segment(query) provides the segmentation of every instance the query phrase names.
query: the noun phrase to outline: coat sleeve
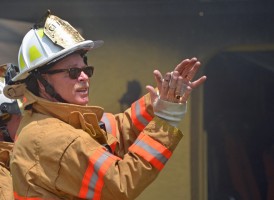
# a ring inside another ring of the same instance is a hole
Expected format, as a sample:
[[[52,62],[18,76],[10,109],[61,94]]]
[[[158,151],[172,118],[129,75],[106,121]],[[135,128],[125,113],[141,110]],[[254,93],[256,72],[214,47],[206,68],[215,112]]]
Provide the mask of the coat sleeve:
[[[182,137],[182,133],[176,128],[170,125],[166,122],[154,116],[143,129],[139,131],[135,130],[135,140],[130,144],[127,152],[122,158],[112,154],[94,140],[81,136],[71,143],[64,153],[60,165],[60,169],[55,183],[57,189],[80,199],[102,199],[106,200],[111,199],[135,199],[157,176],[171,156],[175,148]]]
[[[0,165],[0,199],[5,199],[9,200],[14,199],[13,192],[12,178],[8,169],[5,168]]]
[[[122,157],[128,152],[128,148],[132,145],[142,131],[154,117],[153,109],[151,105],[150,95],[148,94],[135,101],[124,113],[120,113],[115,115],[111,113],[104,113],[102,120],[105,124],[107,132],[116,138],[116,139],[113,143],[113,139],[110,143],[111,148],[115,155]]]

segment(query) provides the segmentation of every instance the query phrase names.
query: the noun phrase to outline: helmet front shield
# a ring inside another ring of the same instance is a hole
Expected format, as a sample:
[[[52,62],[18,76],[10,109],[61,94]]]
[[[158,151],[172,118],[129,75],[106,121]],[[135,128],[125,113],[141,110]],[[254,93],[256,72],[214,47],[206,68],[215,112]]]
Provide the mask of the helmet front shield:
[[[64,48],[68,48],[79,43],[84,41],[84,39],[77,30],[73,27],[66,21],[63,20],[56,16],[52,15],[48,15],[47,19],[46,20],[44,28],[44,32],[49,38],[52,42]]]

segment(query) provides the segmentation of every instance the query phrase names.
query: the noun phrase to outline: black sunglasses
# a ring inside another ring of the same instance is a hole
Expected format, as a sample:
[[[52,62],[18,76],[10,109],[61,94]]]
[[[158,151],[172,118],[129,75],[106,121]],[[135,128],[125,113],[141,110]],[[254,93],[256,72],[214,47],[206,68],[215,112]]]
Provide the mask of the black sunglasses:
[[[89,77],[91,77],[92,76],[94,71],[94,67],[92,66],[86,66],[88,67],[80,68],[75,68],[61,69],[51,70],[43,72],[41,73],[46,74],[54,74],[64,72],[68,72],[70,78],[73,79],[77,79],[80,75],[82,71]]]

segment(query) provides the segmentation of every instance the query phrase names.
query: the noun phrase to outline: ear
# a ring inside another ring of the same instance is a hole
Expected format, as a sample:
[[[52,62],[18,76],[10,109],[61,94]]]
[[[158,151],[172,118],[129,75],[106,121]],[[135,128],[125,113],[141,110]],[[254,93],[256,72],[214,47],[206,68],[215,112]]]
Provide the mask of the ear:
[[[43,93],[46,89],[44,85],[43,85],[39,79],[37,79],[38,84],[40,92],[43,91]],[[48,78],[47,74],[41,74],[41,77],[46,81],[48,81]]]
[[[51,96],[55,95],[55,93],[53,87],[49,85],[46,88],[38,79],[37,83],[38,81],[39,93],[39,94],[41,97],[51,101],[56,101],[56,99]]]
[[[39,88],[40,93],[41,92],[45,92],[45,88],[42,83],[38,80],[37,80]]]

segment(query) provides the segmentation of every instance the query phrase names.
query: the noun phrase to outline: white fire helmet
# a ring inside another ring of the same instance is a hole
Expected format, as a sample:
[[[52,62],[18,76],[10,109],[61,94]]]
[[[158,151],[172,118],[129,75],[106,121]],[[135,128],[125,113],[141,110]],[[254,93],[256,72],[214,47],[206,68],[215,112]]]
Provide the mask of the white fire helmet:
[[[4,92],[7,97],[14,99],[20,98],[23,96],[25,88],[24,80],[29,76],[30,72],[40,67],[54,63],[59,60],[77,51],[81,51],[86,52],[92,49],[99,47],[104,44],[102,40],[95,41],[89,40],[85,40],[76,29],[71,26],[68,22],[63,20],[56,16],[52,15],[49,12],[46,17],[44,25],[41,27],[35,27],[30,30],[24,37],[18,53],[18,58],[19,74],[14,77],[5,87]]]
[[[6,74],[9,67],[13,66],[15,66],[10,63],[5,64],[1,65],[0,66],[0,115],[1,121],[0,119],[0,124],[2,124],[2,120],[3,120],[5,115],[8,114],[19,114],[20,112],[17,101],[6,97],[3,92],[4,87],[7,80]]]
[[[6,97],[3,93],[3,89],[5,85],[5,84],[9,79],[10,78],[17,74],[18,70],[15,71],[14,69],[17,69],[16,66],[10,63],[0,65],[0,128],[1,140],[8,142],[13,142],[13,138],[11,136],[7,127],[8,123],[12,118],[12,114],[21,115],[21,111],[19,107],[19,101],[21,104],[21,100],[12,100]]]

